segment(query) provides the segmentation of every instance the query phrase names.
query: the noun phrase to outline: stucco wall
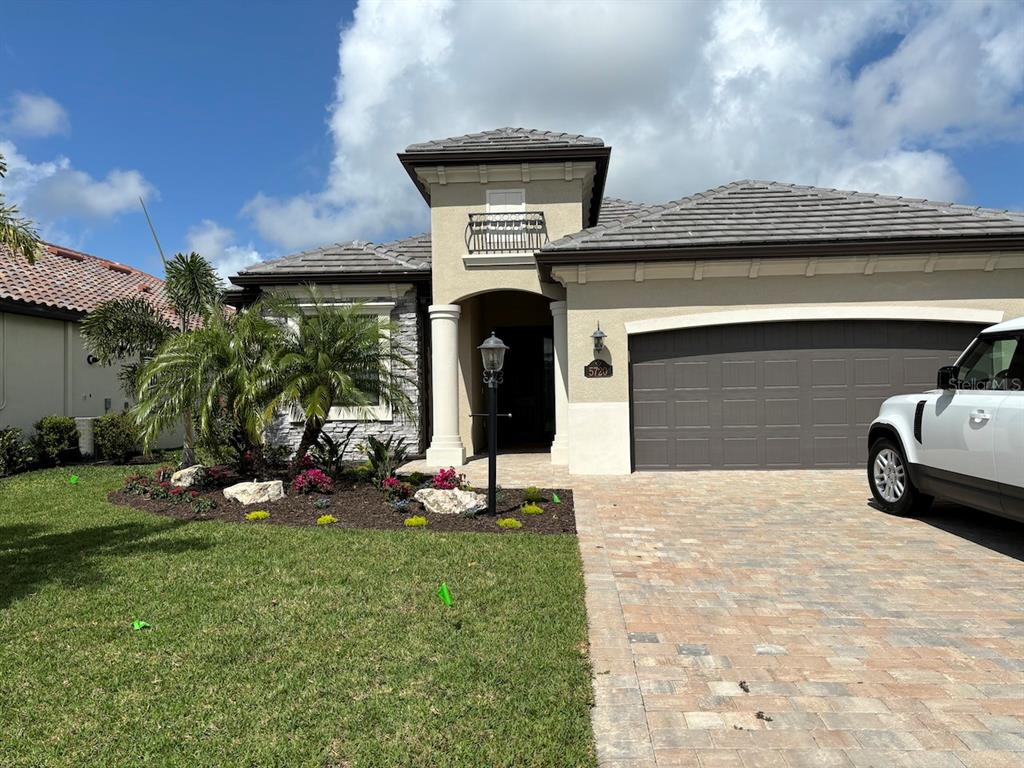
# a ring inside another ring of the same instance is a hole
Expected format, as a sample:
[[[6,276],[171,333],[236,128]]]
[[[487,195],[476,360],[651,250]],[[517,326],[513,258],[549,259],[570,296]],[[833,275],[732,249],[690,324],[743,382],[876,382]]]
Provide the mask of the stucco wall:
[[[568,310],[570,428],[570,472],[587,474],[624,473],[629,471],[629,395],[627,322],[718,311],[823,305],[829,307],[897,306],[993,310],[1004,313],[1005,319],[1024,315],[1024,269],[968,269],[865,274],[828,274],[756,277],[716,277],[701,279],[635,279],[636,271],[632,265],[621,269],[623,279],[600,279],[599,268],[587,268],[584,283],[567,280]],[[606,379],[585,379],[582,367],[594,358],[591,335],[598,323],[607,334],[604,359],[614,365],[614,376]],[[614,275],[613,268],[605,268],[604,277]]]
[[[412,382],[404,388],[412,401],[413,417],[406,418],[396,415],[386,420],[356,420],[342,419],[329,421],[324,430],[333,437],[340,438],[354,425],[356,426],[346,458],[359,459],[358,447],[370,434],[385,440],[390,435],[403,436],[411,453],[419,455],[425,448],[421,427],[426,394],[424,383],[425,343],[422,323],[419,317],[417,291],[411,290],[397,300],[390,314],[391,319],[398,325],[398,332],[392,336],[395,341],[409,350],[407,366],[399,372],[407,376]],[[304,424],[283,415],[277,418],[267,433],[270,444],[286,445],[293,449],[299,444]],[[390,296],[379,296],[378,301],[394,301]]]
[[[105,415],[105,399],[110,398],[110,412],[120,412],[130,400],[123,391],[118,376],[119,366],[104,367],[98,364],[89,365],[78,322],[10,313],[0,313],[0,427],[11,425],[31,433],[34,424],[45,415],[67,415],[75,417],[95,417]],[[154,445],[157,449],[181,446],[180,431],[173,431],[162,436]]]
[[[433,300],[435,304],[457,303],[463,298],[489,290],[523,290],[559,298],[565,294],[559,285],[548,283],[542,284],[533,262],[520,266],[467,267],[462,258],[468,254],[465,237],[469,213],[486,213],[486,191],[500,189],[525,189],[527,211],[541,210],[544,214],[549,239],[554,240],[581,229],[583,221],[582,199],[584,182],[579,179],[570,180],[497,181],[484,184],[464,182],[431,185],[431,204]]]

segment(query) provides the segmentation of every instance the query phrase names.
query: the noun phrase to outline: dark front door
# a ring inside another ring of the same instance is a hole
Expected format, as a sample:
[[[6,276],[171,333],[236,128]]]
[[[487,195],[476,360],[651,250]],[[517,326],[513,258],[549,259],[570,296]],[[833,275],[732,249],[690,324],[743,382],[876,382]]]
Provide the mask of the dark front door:
[[[554,436],[554,385],[552,328],[540,327],[497,328],[496,333],[510,348],[505,358],[504,381],[498,390],[498,413],[512,413],[511,418],[499,418],[498,427],[499,449],[528,448],[548,449]]]

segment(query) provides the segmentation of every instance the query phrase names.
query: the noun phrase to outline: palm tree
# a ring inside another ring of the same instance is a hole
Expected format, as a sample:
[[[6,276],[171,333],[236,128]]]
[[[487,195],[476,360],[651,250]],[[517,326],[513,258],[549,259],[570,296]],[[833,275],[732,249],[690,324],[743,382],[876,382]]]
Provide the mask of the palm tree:
[[[119,362],[123,365],[119,376],[128,393],[133,394],[140,388],[139,373],[143,367],[172,336],[189,331],[209,312],[218,306],[222,290],[221,281],[212,267],[199,253],[180,254],[165,264],[165,293],[179,321],[177,328],[166,320],[146,301],[137,297],[111,300],[101,304],[87,316],[82,325],[82,334],[88,351],[97,356],[102,364],[109,365]],[[190,407],[180,411],[184,430],[184,441],[181,461],[182,467],[195,464],[195,436]]]
[[[265,410],[264,418],[269,419],[280,409],[300,408],[303,414],[304,428],[292,465],[293,473],[298,471],[307,452],[318,440],[333,407],[351,408],[364,412],[377,403],[388,406],[400,415],[407,416],[412,413],[412,402],[405,389],[414,385],[405,356],[409,352],[393,338],[398,330],[395,323],[381,321],[377,315],[366,314],[360,305],[335,306],[323,303],[314,290],[310,289],[308,303],[290,305],[288,313],[288,332],[284,334],[284,352],[276,363],[279,370],[278,393]]]
[[[267,406],[276,394],[274,387],[284,335],[280,324],[266,318],[264,306],[258,303],[236,313],[229,313],[221,309],[208,313],[201,328],[172,336],[145,366],[139,377],[138,403],[133,411],[142,429],[142,440],[146,446],[164,430],[178,423],[184,414],[193,412],[199,436],[208,439],[215,437],[218,420],[223,416],[229,417],[237,443],[258,448],[262,444],[265,425],[264,416]]]
[[[32,222],[20,216],[18,206],[5,203],[4,193],[0,190],[0,245],[5,246],[15,253],[27,259],[31,264],[42,254],[42,244]],[[7,175],[7,166],[4,157],[0,153],[0,180]]]

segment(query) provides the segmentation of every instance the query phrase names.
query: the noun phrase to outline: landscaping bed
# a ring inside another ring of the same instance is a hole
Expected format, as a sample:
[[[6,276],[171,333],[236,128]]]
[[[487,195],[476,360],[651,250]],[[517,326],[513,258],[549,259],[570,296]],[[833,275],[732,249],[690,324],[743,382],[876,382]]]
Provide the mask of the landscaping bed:
[[[286,496],[275,501],[246,505],[225,498],[222,489],[242,480],[235,473],[220,471],[214,480],[188,494],[188,498],[159,498],[122,489],[111,493],[108,498],[111,502],[186,521],[217,520],[255,525],[315,526],[325,514],[334,518],[333,526],[356,529],[494,533],[512,535],[523,532],[543,534],[576,534],[572,491],[567,489],[537,489],[539,513],[527,514],[522,511],[530,496],[525,489],[498,489],[496,516],[485,511],[472,516],[428,513],[422,503],[410,498],[406,499],[402,509],[393,508],[384,492],[369,482],[342,478],[332,482],[331,493],[296,493],[285,482]],[[426,526],[409,527],[405,521],[418,515],[427,520]],[[256,511],[267,511],[270,517],[247,521],[246,515]],[[497,522],[503,519],[517,520],[522,527],[502,528]],[[429,477],[416,485],[430,486]],[[200,499],[208,499],[213,504],[195,503]],[[486,488],[473,489],[486,496]],[[410,476],[400,476],[399,480],[408,482]]]

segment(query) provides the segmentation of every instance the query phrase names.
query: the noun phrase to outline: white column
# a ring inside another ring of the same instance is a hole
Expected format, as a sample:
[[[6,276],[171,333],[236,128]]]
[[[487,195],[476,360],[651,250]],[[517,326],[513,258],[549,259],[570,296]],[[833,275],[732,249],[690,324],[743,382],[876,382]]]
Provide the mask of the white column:
[[[568,357],[567,322],[567,301],[558,301],[550,304],[550,308],[553,318],[554,380],[555,408],[555,435],[550,451],[552,465],[569,465]]]
[[[458,320],[462,311],[458,305],[431,305],[428,309],[431,322],[431,365],[432,435],[430,447],[426,450],[426,463],[433,467],[462,466],[465,462],[466,452],[459,435],[458,411],[458,378],[459,372],[458,349]]]

